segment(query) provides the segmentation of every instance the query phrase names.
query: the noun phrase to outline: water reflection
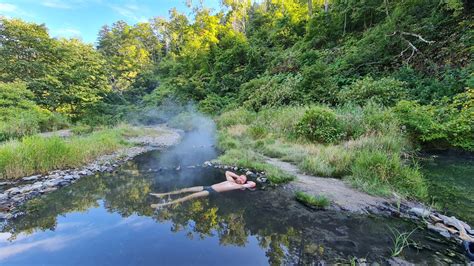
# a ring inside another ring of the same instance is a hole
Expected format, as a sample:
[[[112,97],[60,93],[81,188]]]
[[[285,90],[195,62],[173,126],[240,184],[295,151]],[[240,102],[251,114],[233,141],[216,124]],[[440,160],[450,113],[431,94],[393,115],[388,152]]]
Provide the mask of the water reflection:
[[[422,162],[422,169],[429,182],[429,193],[437,209],[444,211],[449,215],[453,215],[464,220],[469,224],[474,225],[474,154],[464,155],[456,153],[442,153],[434,155],[427,155]]]
[[[17,263],[99,264],[241,264],[249,265],[262,264],[311,264],[319,261],[334,262],[347,262],[354,257],[363,257],[371,261],[383,262],[390,253],[391,241],[388,226],[396,227],[400,230],[412,230],[414,224],[373,217],[358,216],[334,212],[312,212],[300,205],[282,188],[251,192],[247,191],[235,191],[172,206],[156,211],[149,206],[157,199],[148,196],[149,192],[163,192],[198,185],[208,185],[222,180],[223,174],[220,170],[202,168],[149,172],[160,159],[160,153],[149,153],[124,166],[116,173],[86,177],[75,184],[29,202],[24,207],[27,214],[6,225],[0,238],[0,261],[7,264]],[[414,236],[419,248],[408,248],[404,254],[407,261],[428,263],[444,260],[463,262],[464,258],[455,244],[448,243],[429,233],[421,231]]]

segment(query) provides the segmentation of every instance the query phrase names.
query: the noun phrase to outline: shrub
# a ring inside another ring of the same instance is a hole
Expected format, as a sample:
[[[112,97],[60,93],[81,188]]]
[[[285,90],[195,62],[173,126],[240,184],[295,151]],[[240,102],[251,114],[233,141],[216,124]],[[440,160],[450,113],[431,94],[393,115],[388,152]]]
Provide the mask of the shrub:
[[[370,101],[387,106],[391,106],[400,100],[406,98],[407,94],[405,87],[405,83],[392,78],[383,78],[376,80],[369,76],[356,81],[349,86],[346,87],[338,93],[338,98],[340,102],[352,102],[361,105],[365,105],[369,101]]]
[[[27,89],[25,84],[20,82],[6,83],[0,82],[0,141],[30,135],[42,131],[61,129],[69,125],[66,118],[59,114],[40,108],[33,100],[33,93]]]
[[[243,108],[239,108],[224,113],[220,116],[218,117],[217,122],[218,126],[221,127],[226,127],[234,125],[241,124],[247,125],[251,123],[255,119],[256,115],[257,114],[253,112]]]
[[[304,115],[297,125],[296,129],[298,134],[299,135],[306,138],[311,141],[314,141],[324,143],[330,143],[338,141],[342,139],[345,135],[342,123],[338,119],[336,115],[330,108],[326,107],[314,107],[306,111]]]
[[[280,74],[273,76],[265,76],[261,78],[252,80],[246,83],[241,86],[241,92],[244,103],[244,105],[256,111],[258,111],[265,107],[274,107],[287,105],[302,101],[302,98],[295,85],[300,82],[301,78],[299,75],[286,75]]]
[[[393,109],[400,122],[405,128],[412,140],[424,142],[429,142],[437,140],[442,140],[446,139],[446,134],[444,128],[440,122],[436,120],[435,114],[433,110],[430,106],[422,106],[415,102],[411,101],[400,101]]]
[[[321,195],[317,196],[310,195],[306,193],[300,191],[296,191],[295,196],[296,200],[310,207],[314,207],[319,209],[323,209],[327,208],[330,204],[330,200],[326,197]]]

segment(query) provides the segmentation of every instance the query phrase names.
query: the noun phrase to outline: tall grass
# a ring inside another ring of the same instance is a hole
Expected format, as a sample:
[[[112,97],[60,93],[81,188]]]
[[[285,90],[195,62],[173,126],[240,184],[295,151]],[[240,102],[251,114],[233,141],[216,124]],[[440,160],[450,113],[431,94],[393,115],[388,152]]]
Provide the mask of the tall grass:
[[[26,137],[21,140],[14,140],[6,142],[0,146],[0,178],[5,179],[10,179],[40,173],[44,173],[51,170],[66,168],[77,167],[93,160],[99,156],[110,153],[128,145],[126,141],[126,136],[135,136],[143,133],[137,129],[122,126],[114,129],[106,129],[83,136],[75,136],[68,139],[63,139],[59,137],[52,137],[48,138],[37,136]]]
[[[241,109],[236,110],[225,113],[217,119],[220,133],[219,142],[220,148],[227,151],[246,150],[291,162],[299,166],[302,171],[319,176],[343,178],[349,181],[354,186],[371,194],[386,196],[390,195],[394,191],[406,197],[424,199],[427,194],[427,185],[415,164],[406,159],[412,151],[410,143],[401,131],[398,121],[391,110],[371,103],[364,107],[350,106],[337,107],[334,111],[345,132],[346,138],[336,143],[328,144],[311,142],[297,134],[295,129],[298,123],[310,106],[284,107],[263,110],[258,113]],[[237,162],[243,166],[250,165],[255,161],[250,160]],[[238,160],[238,156],[225,157],[230,165],[234,162],[230,159]]]

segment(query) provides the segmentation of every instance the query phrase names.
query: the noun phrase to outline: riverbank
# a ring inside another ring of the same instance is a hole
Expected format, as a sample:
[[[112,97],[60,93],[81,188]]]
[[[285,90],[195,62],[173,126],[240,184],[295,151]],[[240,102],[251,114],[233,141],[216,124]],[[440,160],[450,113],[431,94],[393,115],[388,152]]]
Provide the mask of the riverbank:
[[[38,174],[11,181],[9,180],[0,182],[0,219],[8,219],[20,215],[17,211],[17,207],[21,205],[28,200],[33,198],[56,190],[61,187],[69,185],[75,182],[82,177],[104,172],[111,172],[120,165],[138,155],[149,151],[168,147],[178,143],[181,138],[180,131],[161,125],[151,127],[135,127],[126,132],[134,134],[124,134],[122,146],[106,154],[100,155],[86,163],[77,167],[48,171],[42,174]]]

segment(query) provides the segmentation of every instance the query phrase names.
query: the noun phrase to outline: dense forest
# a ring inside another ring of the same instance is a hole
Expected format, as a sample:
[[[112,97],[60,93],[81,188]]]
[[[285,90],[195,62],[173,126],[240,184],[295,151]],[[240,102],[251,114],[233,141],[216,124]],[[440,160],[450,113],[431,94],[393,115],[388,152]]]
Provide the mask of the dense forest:
[[[51,38],[46,26],[26,22],[18,19],[0,18],[0,140],[13,139],[43,131],[55,130],[72,126],[87,128],[110,126],[126,121],[155,122],[154,110],[166,102],[194,103],[200,111],[216,117],[219,128],[245,126],[247,134],[227,134],[224,129],[220,136],[220,148],[229,151],[222,160],[232,163],[246,158],[241,148],[256,150],[264,154],[287,158],[312,173],[327,176],[353,176],[356,185],[370,190],[371,185],[359,182],[357,176],[376,176],[398,188],[401,192],[423,198],[426,194],[416,168],[410,167],[410,151],[418,149],[447,149],[474,150],[474,67],[472,60],[474,45],[473,3],[465,0],[266,0],[256,4],[249,0],[223,0],[221,10],[210,10],[198,3],[189,3],[190,13],[186,15],[173,9],[168,19],[152,18],[149,22],[130,25],[122,21],[102,27],[95,46],[76,39]],[[304,158],[294,155],[296,144],[320,145],[317,152],[305,150],[314,157]]]

